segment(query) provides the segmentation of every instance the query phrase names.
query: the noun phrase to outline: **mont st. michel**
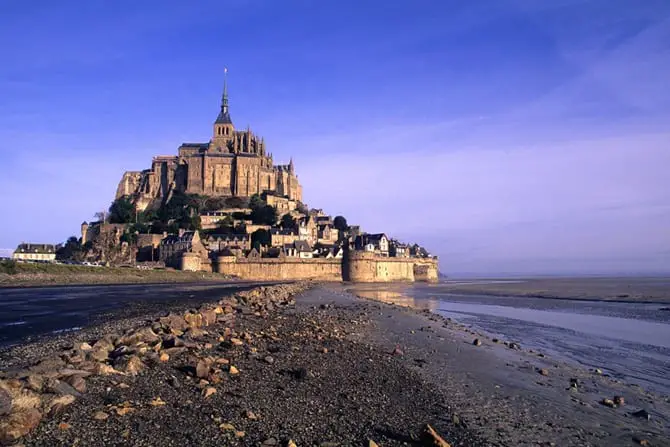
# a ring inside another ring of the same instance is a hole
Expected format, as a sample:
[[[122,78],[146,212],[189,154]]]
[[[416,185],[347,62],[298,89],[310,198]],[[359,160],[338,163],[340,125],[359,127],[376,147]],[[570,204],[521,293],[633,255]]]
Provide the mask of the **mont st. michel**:
[[[438,277],[437,259],[420,246],[403,243],[383,233],[367,233],[357,226],[349,225],[344,215],[332,217],[320,209],[310,208],[302,201],[302,189],[293,158],[286,164],[277,164],[264,139],[249,129],[236,129],[230,112],[227,81],[225,79],[219,112],[212,125],[212,136],[208,142],[181,143],[175,155],[154,156],[149,169],[125,172],[118,185],[115,198],[108,212],[98,213],[96,221],[82,223],[80,240],[71,240],[59,250],[66,258],[109,265],[136,265],[142,268],[172,268],[181,270],[211,272],[248,280],[293,280],[306,279],[355,282],[436,281]],[[15,253],[15,259],[29,259],[40,254],[35,251],[38,245],[22,244]],[[45,256],[54,259],[58,250],[54,247]]]

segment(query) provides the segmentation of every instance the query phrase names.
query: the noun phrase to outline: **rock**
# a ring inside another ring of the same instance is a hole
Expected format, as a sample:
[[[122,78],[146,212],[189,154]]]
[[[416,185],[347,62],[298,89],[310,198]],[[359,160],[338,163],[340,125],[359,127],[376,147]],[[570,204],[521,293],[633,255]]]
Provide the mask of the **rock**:
[[[195,340],[203,337],[206,333],[205,331],[198,327],[190,327],[184,334],[184,336],[188,338],[188,339]]]
[[[244,343],[241,339],[237,338],[231,338],[230,341],[231,344],[235,346],[242,346]]]
[[[81,343],[78,348],[81,351],[89,351],[93,349],[93,348],[89,343],[83,342],[85,343]]]
[[[156,343],[162,339],[149,327],[143,327],[120,338],[119,340],[119,344],[131,346],[135,345],[141,342],[149,344]]]
[[[250,420],[258,420],[258,416],[253,412],[249,410],[246,410],[244,414],[245,417]]]
[[[44,385],[44,377],[40,375],[36,374],[30,374],[25,379],[27,387],[32,390],[36,392],[41,392]]]
[[[274,359],[273,357],[268,355],[264,357],[264,361],[269,364],[273,364],[274,363]]]
[[[197,377],[206,379],[208,377],[210,369],[211,362],[209,362],[205,360],[200,360],[197,364],[195,369]]]
[[[59,396],[52,399],[48,406],[49,409],[48,412],[50,416],[58,415],[64,411],[66,407],[70,405],[75,402],[76,398],[72,395],[62,395],[64,396]]]
[[[223,431],[234,431],[236,430],[234,426],[232,424],[228,423],[223,423],[219,425],[219,428]]]
[[[48,379],[45,384],[45,388],[50,392],[63,396],[67,396],[68,395],[77,397],[81,397],[83,395],[72,386],[65,381],[61,381],[57,379]]]
[[[397,344],[391,353],[391,355],[398,356],[403,356],[404,354],[404,353]]]
[[[235,436],[238,438],[242,438],[244,437],[246,433],[243,431],[235,431]]]
[[[117,370],[111,366],[103,363],[98,363],[94,371],[94,373],[98,375],[105,376],[116,374],[120,375],[124,375],[126,374],[122,372]]]
[[[32,408],[11,413],[7,418],[0,419],[0,444],[8,444],[13,443],[33,430],[39,423],[41,421],[42,415],[39,410]]]
[[[164,406],[168,404],[159,397],[156,397],[150,401],[150,405],[155,407],[160,406]]]
[[[170,357],[167,353],[164,352],[160,354],[159,361],[161,362],[165,362],[169,361]]]
[[[481,340],[477,338],[475,340],[474,338],[473,345],[476,346],[481,346],[482,344]]]
[[[91,360],[95,361],[100,362],[107,360],[109,357],[109,352],[111,352],[105,349],[99,348],[94,348],[94,349],[88,352],[87,351],[86,358],[87,360]]]
[[[188,324],[182,316],[173,314],[169,314],[168,316],[159,318],[159,322],[162,326],[168,330],[174,330],[181,331],[185,330],[188,326]]]
[[[603,373],[603,371],[599,368],[597,368],[594,370],[595,374],[602,375]]]
[[[369,440],[368,445],[368,447],[379,447],[377,443],[374,441],[373,440]]]
[[[76,375],[71,375],[73,376],[69,376],[66,380],[66,384],[67,383],[80,393],[85,393],[87,388],[86,382],[82,376]]]
[[[451,445],[446,441],[428,424],[425,425],[422,435],[422,438],[425,444],[430,446],[441,447],[451,447]]]
[[[175,336],[171,336],[165,339],[164,339],[162,344],[165,349],[181,347],[185,346],[184,345],[184,341],[180,338]]]
[[[624,397],[620,396],[615,396],[613,400],[616,405],[619,406],[623,406],[625,403]]]
[[[289,440],[287,444],[287,447],[297,447],[297,445],[293,440]]]
[[[274,436],[263,441],[261,445],[264,446],[273,446],[278,445],[278,443]]]
[[[186,322],[188,326],[197,328],[202,326],[203,324],[203,318],[202,314],[198,313],[195,313],[189,312],[184,315],[184,319]]]
[[[642,446],[649,446],[651,445],[649,441],[647,439],[641,438],[633,437],[634,442],[635,442]]]
[[[323,354],[327,354],[328,353],[328,349],[325,347],[324,346],[321,350],[321,351]]]
[[[457,426],[460,425],[460,419],[458,415],[457,414],[453,414],[452,417],[452,423]]]
[[[65,422],[61,422],[58,426],[59,429],[62,430],[67,430],[71,428],[71,425]]]
[[[544,376],[548,376],[549,374],[549,373],[548,369],[544,368],[540,369],[538,369],[538,373]]]
[[[67,368],[60,370],[58,374],[59,378],[61,378],[75,375],[83,377],[87,377],[93,374],[92,373],[92,372],[86,370],[74,369],[70,368]]]
[[[201,311],[202,318],[202,322],[204,326],[208,326],[216,323],[217,315],[217,313],[215,309],[211,309],[207,310]]]
[[[9,414],[12,408],[12,398],[11,394],[4,389],[0,388],[0,416],[3,416]]]
[[[235,375],[239,374],[239,370],[234,366],[232,364],[229,368],[229,374],[234,375]]]
[[[510,342],[508,345],[509,348],[515,350],[520,350],[521,348],[519,344],[518,343]]]
[[[645,419],[648,420],[650,420],[651,416],[650,415],[646,410],[642,409],[641,410],[631,413],[632,416]]]
[[[132,375],[136,375],[144,369],[144,365],[140,358],[135,355],[130,355],[125,362],[124,371],[128,374]]]
[[[211,387],[208,387],[203,390],[203,394],[204,398],[207,398],[211,396],[212,395],[217,393],[217,391],[215,388]]]
[[[109,417],[110,416],[106,413],[102,411],[96,411],[98,412],[94,413],[93,418],[94,420],[103,421],[108,419]]]
[[[114,345],[113,344],[109,339],[105,338],[101,338],[93,344],[92,348],[95,350],[98,350],[110,352],[114,349]]]
[[[603,398],[605,399],[602,399],[601,404],[607,406],[611,408],[616,408],[616,405],[613,400],[607,398]]]

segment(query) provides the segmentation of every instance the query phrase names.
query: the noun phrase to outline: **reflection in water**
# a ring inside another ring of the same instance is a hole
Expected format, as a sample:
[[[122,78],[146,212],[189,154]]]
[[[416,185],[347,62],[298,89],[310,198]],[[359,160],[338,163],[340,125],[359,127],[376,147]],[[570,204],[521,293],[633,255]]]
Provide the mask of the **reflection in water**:
[[[407,288],[400,285],[357,285],[346,290],[349,292],[360,297],[397,305],[406,307],[410,307],[420,309],[427,309],[433,311],[438,310],[439,306],[439,301],[433,297],[423,297],[419,299],[407,294]]]

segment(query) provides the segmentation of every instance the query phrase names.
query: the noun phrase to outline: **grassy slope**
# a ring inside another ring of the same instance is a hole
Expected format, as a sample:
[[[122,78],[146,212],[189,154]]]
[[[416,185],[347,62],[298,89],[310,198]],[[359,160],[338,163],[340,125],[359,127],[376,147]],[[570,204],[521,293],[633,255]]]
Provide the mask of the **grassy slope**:
[[[229,278],[215,273],[193,272],[187,272],[171,270],[142,270],[131,268],[117,268],[95,267],[72,265],[44,264],[36,264],[5,262],[0,262],[0,287],[70,284],[109,284],[132,283],[171,282],[182,282],[212,280],[224,280]]]

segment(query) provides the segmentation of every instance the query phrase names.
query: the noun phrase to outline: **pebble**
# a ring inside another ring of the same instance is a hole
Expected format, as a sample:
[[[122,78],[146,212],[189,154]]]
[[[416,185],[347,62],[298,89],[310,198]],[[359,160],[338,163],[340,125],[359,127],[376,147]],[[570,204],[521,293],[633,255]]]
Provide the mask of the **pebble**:
[[[473,345],[476,346],[481,346],[482,344],[481,340],[477,338],[475,340],[474,338]]]
[[[234,375],[240,374],[239,373],[239,371],[235,366],[231,365],[229,369],[229,374]]]
[[[273,364],[274,363],[274,359],[273,357],[268,355],[264,357],[264,361],[269,364]]]
[[[93,419],[96,420],[103,421],[109,418],[109,415],[106,413],[102,411],[98,411],[93,415]]]
[[[538,370],[538,373],[544,376],[548,376],[549,374],[549,373],[548,369],[544,368]]]
[[[216,394],[217,390],[215,388],[211,387],[208,387],[204,389],[203,394],[204,398],[207,398],[214,394]]]
[[[620,396],[615,396],[613,400],[616,405],[619,406],[623,406],[625,403],[624,397]]]

